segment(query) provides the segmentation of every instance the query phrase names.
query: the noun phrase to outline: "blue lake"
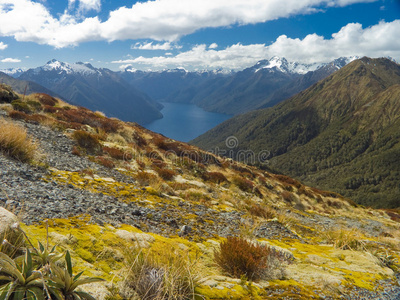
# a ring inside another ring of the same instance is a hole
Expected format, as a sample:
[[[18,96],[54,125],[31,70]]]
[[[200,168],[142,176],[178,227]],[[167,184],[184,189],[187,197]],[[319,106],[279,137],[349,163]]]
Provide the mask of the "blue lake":
[[[208,112],[200,108],[193,104],[171,103],[163,102],[164,107],[161,111],[164,116],[163,118],[155,121],[144,126],[148,129],[162,134],[167,137],[184,142],[187,142],[193,139],[226,120],[232,117],[231,115],[221,114],[220,113]]]

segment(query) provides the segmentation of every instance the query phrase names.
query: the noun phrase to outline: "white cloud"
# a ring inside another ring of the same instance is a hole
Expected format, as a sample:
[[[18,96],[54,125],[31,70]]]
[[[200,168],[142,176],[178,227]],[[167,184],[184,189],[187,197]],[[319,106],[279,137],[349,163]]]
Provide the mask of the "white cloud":
[[[84,13],[91,10],[94,10],[98,12],[101,10],[101,0],[68,0],[68,6],[70,10],[73,9],[74,6],[76,2],[79,2],[78,9],[78,10],[80,13]]]
[[[2,43],[4,42],[0,42],[0,50],[5,50],[8,46],[9,45]]]
[[[138,42],[138,43],[135,44],[131,46],[131,49],[148,50],[171,50],[175,48],[182,48],[179,46],[173,46],[170,42],[166,42],[161,44],[153,44],[153,42],[143,43]]]
[[[326,1],[328,2],[328,6],[345,6],[358,3],[367,3],[376,2],[376,0],[338,0],[336,1]]]
[[[285,36],[280,36],[273,44],[268,47],[268,51],[270,55],[278,55],[285,56],[287,59],[300,61],[308,63],[328,61],[341,56],[349,56],[353,55],[374,57],[391,56],[398,60],[400,57],[400,41],[397,37],[397,33],[400,32],[400,19],[387,23],[383,21],[374,26],[363,29],[361,24],[357,23],[351,23],[341,28],[339,32],[333,34],[331,39],[325,39],[321,36],[314,34],[307,35],[304,39],[292,39]]]
[[[10,58],[4,58],[6,59],[2,59],[1,62],[4,63],[18,63],[22,61],[20,59]]]
[[[209,45],[209,49],[214,49],[218,48],[218,44],[216,43],[211,43],[213,44]]]
[[[262,58],[265,58],[268,53],[265,44],[246,45],[238,44],[230,46],[223,50],[218,51],[214,50],[209,50],[205,44],[194,46],[190,51],[180,53],[175,56],[162,56],[146,58],[142,56],[135,58],[117,61],[113,61],[113,63],[124,64],[134,64],[151,66],[151,67],[159,69],[182,67],[188,68],[213,69],[217,68],[240,69],[246,66],[253,64]]]
[[[175,0],[160,0],[135,3],[132,7],[122,7],[110,12],[108,20],[101,22],[98,17],[88,18],[81,21],[67,12],[57,18],[53,17],[43,4],[29,0],[1,0],[0,7],[0,36],[12,36],[18,41],[29,41],[59,47],[73,46],[86,41],[140,39],[149,39],[172,42],[183,36],[204,28],[211,28],[258,23],[299,14],[304,14],[316,11],[327,6],[343,6],[358,2],[369,2],[372,0],[285,0],[284,4],[279,0]],[[79,9],[83,11],[92,10],[100,11],[101,5],[100,0],[69,0],[69,7],[74,6],[79,1]]]
[[[328,62],[342,56],[353,56],[353,55],[374,57],[391,56],[400,62],[400,39],[397,38],[397,33],[400,32],[400,19],[387,23],[383,21],[374,26],[363,29],[360,23],[351,23],[345,26],[338,32],[332,35],[332,39],[325,39],[324,37],[313,34],[308,35],[303,39],[293,39],[283,35],[277,38],[275,42],[270,45],[260,44],[246,45],[238,44],[230,46],[222,50],[209,49],[206,45],[198,45],[194,47],[189,51],[180,53],[175,56],[140,57],[117,61],[113,61],[113,63],[122,64],[131,64],[149,66],[153,68],[174,68],[178,66],[182,66],[188,68],[211,69],[219,68],[236,69],[241,69],[254,65],[257,61],[274,56],[284,57],[291,61],[296,61],[305,63],[324,62]]]

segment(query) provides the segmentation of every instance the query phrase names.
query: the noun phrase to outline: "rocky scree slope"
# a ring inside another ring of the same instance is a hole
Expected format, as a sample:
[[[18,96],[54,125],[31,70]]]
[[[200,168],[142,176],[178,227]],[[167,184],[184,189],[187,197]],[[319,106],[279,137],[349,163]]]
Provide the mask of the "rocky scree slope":
[[[155,250],[161,257],[169,254],[164,249],[174,249],[196,258],[201,276],[195,291],[204,299],[240,299],[256,295],[265,299],[334,299],[338,298],[351,299],[395,299],[399,294],[396,284],[396,260],[399,254],[399,224],[400,216],[398,212],[362,208],[337,194],[308,187],[286,176],[273,174],[204,152],[198,148],[163,137],[133,123],[125,123],[82,108],[75,107],[43,94],[34,94],[24,98],[1,85],[0,125],[10,122],[25,129],[36,142],[39,150],[34,161],[23,163],[8,156],[7,152],[0,154],[0,204],[18,215],[26,232],[36,240],[44,240],[46,229],[43,221],[47,220],[50,227],[49,237],[51,242],[71,251],[75,258],[74,263],[87,271],[91,275],[100,276],[108,280],[108,284],[94,287],[98,299],[117,299],[127,291],[123,284],[115,286],[112,282],[124,282],[126,271],[126,250],[139,246],[143,249]],[[252,283],[227,276],[213,262],[213,252],[224,238],[231,235],[245,237],[255,242],[269,245],[292,259],[292,263],[278,267],[284,273]]]

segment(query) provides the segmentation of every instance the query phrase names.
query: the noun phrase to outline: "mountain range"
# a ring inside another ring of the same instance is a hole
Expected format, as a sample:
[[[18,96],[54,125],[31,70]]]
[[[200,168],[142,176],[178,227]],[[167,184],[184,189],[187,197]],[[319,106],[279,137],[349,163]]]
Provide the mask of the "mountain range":
[[[252,112],[237,116],[221,124],[193,141],[194,144],[206,149],[218,148],[236,152],[250,150],[256,153],[267,150],[270,154],[269,169],[292,176],[308,184],[324,189],[329,189],[340,193],[362,204],[379,207],[399,207],[400,188],[397,181],[400,176],[400,83],[400,66],[389,59],[372,59],[364,57],[351,63],[304,91],[273,107]],[[231,136],[236,136],[238,146],[233,149],[224,143]]]
[[[269,107],[307,88],[318,81],[326,77],[356,58],[357,57],[341,58],[337,59],[327,64],[302,64],[295,62],[289,62],[284,58],[272,57],[271,59],[261,61],[252,67],[243,70],[227,77],[209,80],[196,86],[190,86],[184,89],[178,91],[167,98],[168,102],[186,102],[193,103],[208,111],[216,112],[234,115],[265,107]]]
[[[89,64],[80,63],[70,64],[51,59],[46,65],[34,69],[30,69],[19,75],[18,79],[32,81],[52,90],[70,103],[86,107],[93,110],[101,111],[112,117],[116,117],[128,121],[133,121],[143,124],[147,123],[162,117],[160,110],[163,107],[142,92],[135,89],[114,72],[107,69],[98,69]]]
[[[274,57],[268,60],[261,61],[252,67],[236,73],[222,70],[189,72],[182,68],[154,72],[150,71],[141,71],[129,68],[117,73],[107,69],[98,69],[89,64],[81,63],[69,64],[55,60],[51,60],[43,66],[25,71],[21,69],[10,69],[2,71],[19,79],[31,81],[41,85],[49,90],[46,93],[61,97],[71,103],[102,111],[108,115],[117,117],[121,119],[145,124],[162,117],[160,101],[171,102],[192,103],[208,111],[218,112],[233,115],[273,105],[301,91],[336,71],[356,57],[337,59],[328,64],[302,64],[295,62],[289,62],[284,58]],[[43,88],[37,88],[34,92],[42,92]],[[13,87],[19,85],[8,81]],[[18,84],[24,86],[27,84]]]

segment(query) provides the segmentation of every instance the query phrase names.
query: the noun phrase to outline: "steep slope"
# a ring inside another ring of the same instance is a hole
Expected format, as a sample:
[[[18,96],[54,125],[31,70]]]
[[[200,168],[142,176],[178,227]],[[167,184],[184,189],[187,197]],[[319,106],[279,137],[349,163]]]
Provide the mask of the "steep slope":
[[[55,97],[61,97],[56,93],[48,89],[43,86],[32,81],[19,80],[12,77],[2,72],[0,72],[0,82],[7,85],[11,86],[15,92],[22,94],[26,93],[28,95],[32,93],[45,93],[51,95]]]
[[[353,62],[305,91],[274,107],[238,116],[222,124],[195,140],[195,144],[207,149],[218,147],[226,150],[225,139],[233,135],[239,140],[239,146],[232,150],[236,153],[240,150],[251,150],[257,153],[266,149],[270,154],[270,168],[302,180],[308,184],[325,189],[330,189],[345,195],[362,204],[383,207],[399,207],[399,187],[397,182],[400,175],[400,134],[398,130],[400,123],[400,66],[387,59],[377,59],[363,58]]]
[[[144,124],[163,117],[159,110],[161,106],[148,97],[148,96],[132,87],[115,73],[107,69],[97,69],[89,64],[78,63],[76,64],[68,64],[55,60],[48,62],[45,66],[29,70],[20,75],[19,79],[34,81],[50,89],[59,94],[65,99],[74,104],[83,106],[93,110],[97,110],[102,111],[108,115],[128,121],[133,121]]]
[[[327,299],[382,299],[383,295],[392,299],[399,298],[400,290],[397,284],[400,231],[400,211],[363,208],[335,193],[311,188],[287,176],[277,175],[205,152],[198,148],[163,137],[136,124],[108,118],[84,108],[71,105],[43,94],[35,94],[24,97],[13,94],[19,98],[20,105],[9,104],[9,100],[0,97],[0,206],[7,207],[18,215],[31,242],[22,245],[34,252],[32,245],[57,245],[56,251],[69,251],[73,259],[73,270],[85,270],[84,276],[97,276],[107,281],[85,287],[97,300],[147,298],[149,289],[155,286],[165,295],[172,292],[175,299]],[[223,247],[231,236],[240,237],[234,247]],[[0,251],[10,250],[11,235],[7,235]],[[228,265],[219,263],[217,252],[229,258]],[[30,151],[30,159],[18,160],[21,151]],[[9,88],[0,84],[0,96],[10,94]],[[19,230],[12,220],[9,230]],[[9,278],[1,276],[0,287]],[[31,109],[24,111],[14,110],[22,107]],[[258,278],[250,280],[256,270]],[[0,233],[6,223],[1,221]]]

